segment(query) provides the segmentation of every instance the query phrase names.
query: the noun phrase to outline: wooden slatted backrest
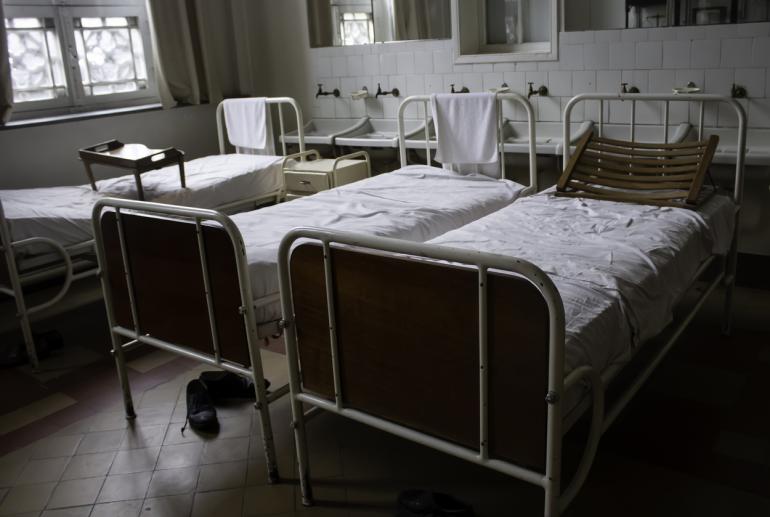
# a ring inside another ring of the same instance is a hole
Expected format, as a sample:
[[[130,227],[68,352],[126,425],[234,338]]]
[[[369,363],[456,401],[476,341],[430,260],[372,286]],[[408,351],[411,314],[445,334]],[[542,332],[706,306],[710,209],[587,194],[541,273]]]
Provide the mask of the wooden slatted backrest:
[[[140,329],[142,333],[201,352],[214,355],[195,224],[188,220],[168,219],[124,212],[121,217]],[[244,321],[239,311],[241,300],[233,245],[225,230],[218,226],[202,225],[217,331],[221,354],[224,359],[246,366],[250,364]],[[134,330],[116,215],[114,211],[104,211],[100,221],[102,232],[106,264],[102,264],[110,285],[116,324]]]
[[[597,137],[591,132],[582,138],[557,184],[557,196],[580,197],[666,206],[694,207],[698,200],[705,175],[712,160],[719,139],[715,134],[705,141],[668,144],[631,142]]]
[[[377,255],[366,251],[331,248],[331,260],[342,395],[344,405],[476,450],[479,446],[479,414],[478,271],[438,263]],[[530,283],[520,278],[491,271],[488,276],[489,455],[545,472],[547,405],[544,399],[547,388],[549,352],[548,308],[540,292]],[[312,243],[297,245],[291,256],[291,282],[303,388],[333,401],[334,395],[328,314],[322,247]]]

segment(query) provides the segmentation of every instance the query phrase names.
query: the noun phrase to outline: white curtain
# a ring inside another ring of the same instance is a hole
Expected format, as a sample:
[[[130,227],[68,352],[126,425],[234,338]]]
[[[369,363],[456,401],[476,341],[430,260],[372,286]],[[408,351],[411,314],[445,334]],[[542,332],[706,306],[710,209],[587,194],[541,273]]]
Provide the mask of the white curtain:
[[[5,124],[10,118],[13,102],[13,93],[10,64],[7,46],[7,39],[2,1],[0,1],[0,124]]]

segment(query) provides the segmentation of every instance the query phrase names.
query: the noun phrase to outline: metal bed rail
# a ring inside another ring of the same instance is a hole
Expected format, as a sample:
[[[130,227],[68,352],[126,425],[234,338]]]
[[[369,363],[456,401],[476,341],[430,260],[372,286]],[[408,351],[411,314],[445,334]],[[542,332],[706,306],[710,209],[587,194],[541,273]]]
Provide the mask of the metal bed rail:
[[[252,295],[246,251],[240,231],[228,216],[217,211],[131,200],[106,198],[97,202],[93,210],[93,221],[96,249],[115,362],[122,391],[126,417],[132,420],[136,416],[133,405],[124,356],[124,352],[140,345],[148,345],[253,379],[256,398],[256,408],[259,414],[269,481],[276,482],[279,478],[269,408],[269,404],[288,392],[288,385],[280,387],[267,394],[260,353],[255,307]],[[122,217],[126,211],[172,217],[194,223],[210,332],[213,347],[210,353],[204,353],[179,343],[170,342],[152,336],[142,329],[134,287]],[[208,268],[206,243],[202,231],[203,223],[214,223],[224,231],[232,244],[236,265],[241,306],[238,311],[242,316],[251,367],[245,367],[230,361],[221,355],[214,310],[214,302],[211,292],[211,273]],[[126,283],[132,324],[131,328],[119,325],[116,317],[114,297],[105,269],[107,263],[101,217],[108,209],[115,212],[123,271]]]
[[[502,112],[502,102],[511,102],[521,104],[527,113],[528,121],[529,151],[529,185],[521,194],[528,195],[538,191],[537,168],[536,135],[536,119],[532,106],[526,97],[517,93],[496,93],[497,103],[497,120],[498,124],[497,133],[500,171],[500,178],[506,179],[505,152],[503,137],[504,118]],[[401,167],[408,166],[404,116],[405,112],[409,105],[416,102],[423,103],[426,164],[431,166],[431,152],[429,123],[430,119],[429,115],[432,95],[416,95],[405,98],[400,105],[398,111],[398,138]]]
[[[288,105],[294,110],[297,127],[300,152],[305,152],[304,133],[304,125],[302,112],[296,100],[290,97],[269,97],[264,100],[268,106],[266,117],[270,118],[272,114],[270,107],[277,104],[280,134],[279,140],[281,141],[283,157],[287,155],[287,150],[285,140],[283,137],[285,133],[285,126],[283,112],[283,105]],[[220,154],[226,154],[224,119],[224,101],[221,101],[216,108],[216,114],[217,132]]]

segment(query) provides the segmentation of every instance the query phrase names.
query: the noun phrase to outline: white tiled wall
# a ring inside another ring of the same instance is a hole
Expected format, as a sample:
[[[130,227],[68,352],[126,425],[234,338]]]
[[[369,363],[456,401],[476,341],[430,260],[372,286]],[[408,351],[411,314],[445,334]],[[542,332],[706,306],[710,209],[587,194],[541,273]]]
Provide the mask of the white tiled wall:
[[[559,61],[488,64],[454,64],[452,41],[405,42],[338,48],[310,49],[314,84],[308,86],[314,95],[319,82],[328,90],[340,88],[342,96],[336,99],[330,97],[315,99],[311,113],[313,117],[340,117],[363,116],[394,118],[400,100],[387,97],[353,102],[348,93],[366,86],[373,95],[379,82],[385,91],[397,87],[403,96],[423,93],[448,92],[453,83],[458,90],[464,86],[473,91],[480,91],[506,83],[515,91],[525,94],[528,82],[533,82],[536,89],[542,83],[549,88],[550,98],[532,98],[539,121],[560,121],[566,100],[579,92],[618,92],[622,81],[638,87],[643,93],[670,93],[673,86],[683,86],[692,81],[706,92],[729,95],[733,82],[746,87],[749,97],[745,102],[750,127],[770,128],[770,23],[719,26],[574,32],[560,34]],[[734,125],[735,117],[731,110],[714,107],[707,112],[707,125]],[[661,106],[639,104],[637,116],[640,123],[656,124],[662,121]],[[610,122],[628,122],[628,104],[613,103],[607,109]],[[589,104],[574,111],[575,116],[597,118],[599,106]],[[686,107],[673,105],[671,112],[671,122],[685,121],[689,117]],[[422,116],[417,106],[413,106],[408,116]],[[521,119],[524,113],[506,113],[512,117]]]

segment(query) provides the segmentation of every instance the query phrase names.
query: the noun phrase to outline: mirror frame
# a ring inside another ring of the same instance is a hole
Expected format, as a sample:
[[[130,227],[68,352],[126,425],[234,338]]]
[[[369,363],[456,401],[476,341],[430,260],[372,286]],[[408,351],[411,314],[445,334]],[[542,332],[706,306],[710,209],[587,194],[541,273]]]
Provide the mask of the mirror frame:
[[[461,5],[479,12],[479,3],[486,0],[452,0],[451,12],[452,22],[452,37],[455,55],[455,64],[491,63],[545,61],[558,61],[559,38],[562,0],[535,0],[539,1],[550,1],[553,15],[550,24],[551,46],[550,51],[535,51],[480,53],[478,49],[479,45],[478,29],[479,21],[477,16],[473,18],[474,27],[469,28],[461,23]]]

